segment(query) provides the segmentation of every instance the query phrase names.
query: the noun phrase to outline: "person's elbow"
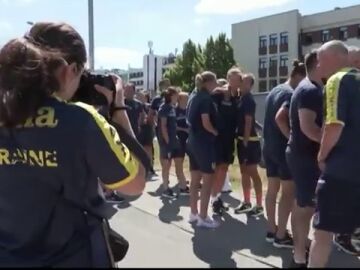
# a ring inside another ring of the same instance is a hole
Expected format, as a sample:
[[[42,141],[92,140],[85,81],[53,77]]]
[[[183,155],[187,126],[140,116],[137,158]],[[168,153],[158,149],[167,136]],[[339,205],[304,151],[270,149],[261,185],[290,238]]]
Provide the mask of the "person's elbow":
[[[284,126],[285,122],[286,124],[288,120],[288,116],[285,110],[284,109],[280,109],[278,113],[276,114],[275,121],[279,127],[280,127]]]
[[[128,183],[125,185],[117,189],[117,191],[124,195],[131,196],[140,196],[143,192],[145,188],[145,182],[146,184],[145,177],[145,171],[144,167],[140,164],[139,163],[138,171],[137,175]]]

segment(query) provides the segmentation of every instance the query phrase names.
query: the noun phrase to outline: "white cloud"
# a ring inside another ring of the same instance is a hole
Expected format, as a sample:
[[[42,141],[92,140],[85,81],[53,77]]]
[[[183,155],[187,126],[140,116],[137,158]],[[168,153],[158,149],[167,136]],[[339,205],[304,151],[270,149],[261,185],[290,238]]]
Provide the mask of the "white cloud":
[[[95,47],[95,64],[97,68],[103,67],[104,68],[116,68],[127,69],[129,64],[133,67],[142,67],[143,63],[143,56],[140,52],[133,50],[124,48],[108,47]]]
[[[248,1],[242,0],[199,0],[199,3],[195,7],[195,11],[199,14],[242,14],[254,10],[262,8],[267,8],[272,7],[281,6],[290,2],[294,0],[252,0]]]

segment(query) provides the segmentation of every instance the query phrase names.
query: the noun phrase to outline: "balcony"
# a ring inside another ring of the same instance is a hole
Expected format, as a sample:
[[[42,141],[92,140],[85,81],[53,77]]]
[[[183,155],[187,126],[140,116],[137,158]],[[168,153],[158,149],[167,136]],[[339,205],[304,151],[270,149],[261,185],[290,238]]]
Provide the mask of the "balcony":
[[[269,46],[269,52],[270,54],[274,54],[278,53],[278,46],[276,45],[273,45]]]
[[[279,72],[281,77],[289,76],[288,75],[288,67],[284,66],[286,67],[280,67],[280,68]]]
[[[269,69],[269,77],[277,77],[277,66],[271,66]]]
[[[267,53],[267,47],[259,47],[259,55],[266,55]]]
[[[259,75],[259,78],[266,78],[267,76],[267,69],[266,68],[262,68],[261,70],[261,67],[258,71]]]
[[[280,52],[288,52],[288,46],[289,48],[288,43],[283,43],[285,44],[280,44]]]

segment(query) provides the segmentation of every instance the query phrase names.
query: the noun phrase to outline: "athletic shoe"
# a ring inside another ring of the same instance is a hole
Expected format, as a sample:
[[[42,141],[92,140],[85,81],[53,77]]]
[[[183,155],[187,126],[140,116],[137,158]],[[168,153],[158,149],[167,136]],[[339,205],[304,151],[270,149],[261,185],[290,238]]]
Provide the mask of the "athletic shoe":
[[[185,189],[180,189],[180,195],[183,196],[189,196],[190,194],[190,190],[188,186],[187,185]]]
[[[205,228],[210,229],[214,229],[218,227],[219,225],[219,223],[218,222],[214,220],[209,217],[208,216],[205,220],[199,217],[197,224],[197,227]]]
[[[165,190],[162,194],[163,197],[171,199],[176,198],[176,197],[172,189],[170,188],[169,188]]]
[[[261,206],[255,206],[249,213],[248,211],[248,215],[255,218],[264,215],[264,208]]]
[[[336,247],[340,250],[350,255],[357,256],[359,256],[360,255],[360,251],[359,253],[351,242],[351,237],[347,234],[343,235],[339,234],[337,234],[334,238],[333,242]]]
[[[196,222],[197,223],[199,219],[199,215],[197,213],[196,215],[191,213],[189,219],[189,223],[191,224]]]
[[[108,203],[121,204],[125,202],[125,199],[116,194],[116,192],[110,192],[112,193],[104,197]]]
[[[276,233],[268,232],[267,231],[266,239],[265,237],[266,242],[270,243],[274,243],[275,237],[276,237]]]
[[[217,200],[216,200],[212,203],[213,213],[216,215],[221,215],[225,212],[229,210],[228,207],[225,206],[223,202],[219,197]]]
[[[360,245],[360,231],[358,228],[352,236],[352,243],[356,245]]]
[[[244,203],[238,208],[234,210],[235,214],[240,214],[247,213],[251,211],[252,207],[251,203]]]
[[[293,239],[291,235],[287,232],[284,238],[282,239],[278,239],[276,236],[274,240],[273,246],[277,248],[285,248],[292,249],[294,246]]]
[[[294,259],[295,258],[293,258],[289,268],[294,268],[292,269],[301,268],[307,268],[307,263],[296,263]]]

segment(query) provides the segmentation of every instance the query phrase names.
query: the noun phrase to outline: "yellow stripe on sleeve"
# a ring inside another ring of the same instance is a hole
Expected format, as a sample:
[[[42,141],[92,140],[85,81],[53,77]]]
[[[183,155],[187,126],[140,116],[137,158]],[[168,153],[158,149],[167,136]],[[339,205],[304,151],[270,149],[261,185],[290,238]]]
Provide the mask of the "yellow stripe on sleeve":
[[[133,158],[129,150],[126,146],[122,144],[118,134],[115,128],[109,124],[103,116],[98,113],[94,107],[77,101],[76,105],[84,109],[91,114],[97,125],[102,132],[112,151],[113,151],[119,162],[126,170],[130,175],[124,179],[119,180],[117,183],[105,185],[108,189],[117,189],[129,183],[135,178],[138,173],[139,169],[139,164],[137,160]]]

